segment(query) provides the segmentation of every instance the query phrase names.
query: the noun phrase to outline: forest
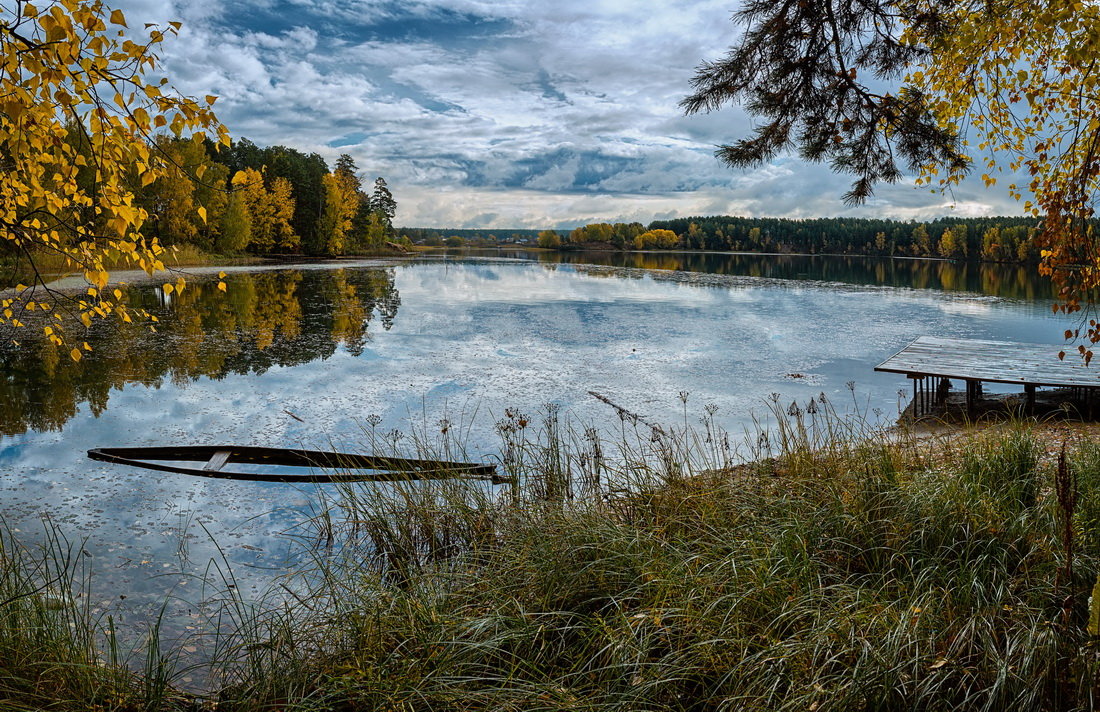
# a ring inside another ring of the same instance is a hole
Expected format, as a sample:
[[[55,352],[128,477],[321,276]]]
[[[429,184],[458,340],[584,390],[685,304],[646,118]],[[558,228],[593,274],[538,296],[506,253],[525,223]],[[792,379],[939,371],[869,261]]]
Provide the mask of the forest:
[[[377,250],[394,239],[392,221],[397,205],[384,179],[380,176],[369,190],[363,186],[357,166],[347,153],[340,156],[331,170],[323,157],[284,146],[261,147],[244,138],[220,147],[208,140],[158,135],[152,148],[166,159],[168,171],[154,179],[134,168],[131,173],[134,204],[148,212],[144,233],[166,246],[192,245],[203,251],[229,255],[244,253],[259,255],[282,253],[328,256]]]
[[[843,218],[792,219],[709,216],[652,221],[648,226],[637,223],[593,223],[563,234],[549,229],[538,233],[538,246],[554,249],[660,249],[927,257],[1004,262],[1035,262],[1040,258],[1036,238],[1042,227],[1035,218],[1023,217],[940,218],[929,222],[903,222],[883,219]]]

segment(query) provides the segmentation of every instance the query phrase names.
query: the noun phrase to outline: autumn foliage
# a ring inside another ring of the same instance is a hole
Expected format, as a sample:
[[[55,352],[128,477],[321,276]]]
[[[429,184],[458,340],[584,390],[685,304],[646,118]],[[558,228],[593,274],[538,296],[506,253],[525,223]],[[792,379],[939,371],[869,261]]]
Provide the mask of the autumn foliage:
[[[180,28],[178,23],[146,27],[146,37],[136,42],[122,11],[110,11],[99,1],[65,0],[43,3],[17,2],[0,6],[0,157],[0,231],[4,252],[21,256],[34,267],[35,255],[50,251],[60,258],[68,271],[81,274],[88,284],[75,306],[83,323],[113,314],[128,322],[131,312],[108,287],[108,265],[122,263],[152,274],[163,269],[164,246],[143,231],[149,211],[135,202],[133,185],[148,186],[175,168],[153,139],[153,133],[163,129],[178,138],[187,135],[229,144],[229,135],[211,110],[215,96],[197,100],[175,94],[164,81],[147,78],[158,66],[157,45]],[[0,325],[21,326],[31,310],[56,311],[56,300],[36,270],[33,283],[3,294]],[[54,313],[52,323],[41,326],[57,345],[65,341],[61,313]],[[78,360],[81,351],[75,345],[69,355]],[[204,208],[196,208],[198,219],[205,219]]]

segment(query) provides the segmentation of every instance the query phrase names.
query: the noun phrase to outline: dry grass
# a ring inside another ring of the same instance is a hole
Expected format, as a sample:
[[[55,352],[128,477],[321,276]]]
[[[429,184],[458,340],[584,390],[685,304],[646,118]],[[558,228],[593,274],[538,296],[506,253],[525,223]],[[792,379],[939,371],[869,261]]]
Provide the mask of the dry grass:
[[[825,403],[791,409],[781,426],[751,443],[759,458],[742,466],[707,414],[700,428],[650,429],[624,417],[618,440],[589,430],[573,431],[551,411],[533,419],[513,412],[499,424],[502,462],[522,479],[515,488],[494,489],[462,482],[406,483],[383,487],[347,485],[317,513],[313,562],[257,603],[232,596],[212,667],[218,710],[1085,710],[1097,707],[1097,646],[1086,627],[1100,554],[1100,444],[1083,436],[1062,462],[1045,457],[1050,430],[1019,422],[945,439],[878,433],[836,417]],[[120,698],[160,710],[178,704],[162,681],[172,680],[172,655],[153,656],[141,675],[128,677],[80,652],[81,675],[113,675],[127,685]],[[81,642],[92,620],[56,627],[43,645],[5,632],[36,624],[27,596],[2,630],[23,660],[73,659],[56,637],[71,629]],[[41,664],[36,690],[64,690],[65,708],[80,700],[102,705],[89,686],[49,683],[71,664]],[[451,427],[411,438],[420,456],[462,457]],[[25,687],[7,686],[0,697],[26,706]]]

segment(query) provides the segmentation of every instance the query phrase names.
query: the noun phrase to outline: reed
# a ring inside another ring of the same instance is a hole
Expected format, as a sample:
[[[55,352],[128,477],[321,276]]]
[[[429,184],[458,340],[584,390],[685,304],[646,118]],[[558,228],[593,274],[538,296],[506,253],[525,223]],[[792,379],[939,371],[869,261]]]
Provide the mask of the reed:
[[[1091,442],[1068,450],[1060,470],[1035,425],[1019,422],[945,439],[879,431],[841,418],[827,400],[785,407],[776,400],[766,444],[756,432],[739,453],[716,427],[709,407],[695,423],[655,428],[622,412],[616,428],[575,428],[552,409],[531,417],[509,410],[498,424],[501,466],[520,477],[514,487],[452,481],[341,485],[326,492],[311,526],[299,533],[310,560],[257,602],[228,595],[213,660],[211,699],[219,710],[558,710],[1083,710],[1097,708],[1097,642],[1088,632],[1090,592],[1100,570],[1100,448]],[[131,684],[171,663],[162,655],[142,674],[123,674],[75,632],[74,642],[37,644],[55,658],[81,652],[87,669],[118,681],[149,709],[171,708],[170,687]],[[434,430],[379,442],[417,457],[457,459],[463,455],[462,428],[441,421]],[[90,686],[71,683],[66,698],[91,695]]]

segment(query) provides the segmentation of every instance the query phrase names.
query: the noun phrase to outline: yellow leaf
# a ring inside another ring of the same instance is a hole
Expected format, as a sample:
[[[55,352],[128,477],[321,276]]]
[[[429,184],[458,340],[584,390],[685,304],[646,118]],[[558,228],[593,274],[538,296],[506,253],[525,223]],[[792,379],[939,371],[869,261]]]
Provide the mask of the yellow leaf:
[[[200,206],[197,210],[198,215],[202,220],[205,224],[207,221],[207,212],[205,207]]]
[[[127,28],[126,20],[124,14],[121,10],[116,9],[111,12],[110,20],[112,24],[119,25]]]
[[[73,361],[79,362],[82,358],[82,354],[79,349],[73,348],[70,352],[70,356]]]
[[[217,289],[223,292],[227,292],[227,288],[225,282],[218,282],[217,287]]]
[[[167,295],[169,295],[174,291],[174,286],[169,283],[165,283],[162,287],[163,292]]]

